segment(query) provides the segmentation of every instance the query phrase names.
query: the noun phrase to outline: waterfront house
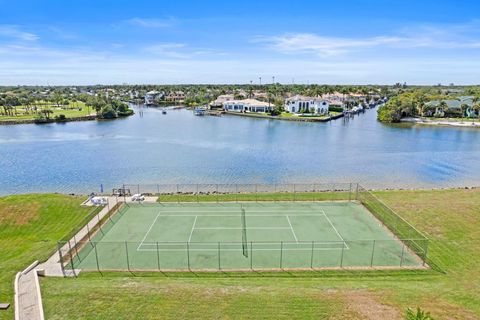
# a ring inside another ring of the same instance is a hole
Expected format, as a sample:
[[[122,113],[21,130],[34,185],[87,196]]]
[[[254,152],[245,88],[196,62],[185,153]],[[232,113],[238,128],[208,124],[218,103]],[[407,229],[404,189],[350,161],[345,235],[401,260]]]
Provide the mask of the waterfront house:
[[[177,103],[183,103],[185,99],[185,93],[182,91],[173,91],[175,92],[170,92],[165,98],[165,100],[170,102]]]
[[[324,115],[328,114],[329,109],[329,105],[328,101],[323,99],[296,95],[285,100],[285,107],[284,105],[285,110],[291,113],[310,113],[320,115]]]
[[[213,101],[210,103],[210,107],[213,108],[222,108],[225,101],[226,102],[235,100],[233,94],[225,94],[219,96]]]
[[[270,103],[265,102],[254,99],[244,99],[242,100],[235,100],[227,101],[223,103],[223,107],[225,111],[236,112],[268,112],[272,111],[273,107]]]
[[[446,116],[460,117],[464,116],[471,117],[475,117],[476,113],[473,107],[474,104],[472,96],[462,96],[456,99],[442,100],[435,100],[425,103],[426,111],[423,116],[445,117]],[[462,113],[462,105],[466,105],[465,114]],[[441,103],[444,102],[444,104]]]
[[[163,97],[163,93],[162,92],[154,91],[150,91],[146,93],[144,98],[146,106],[147,105],[153,105],[157,103],[157,101]]]

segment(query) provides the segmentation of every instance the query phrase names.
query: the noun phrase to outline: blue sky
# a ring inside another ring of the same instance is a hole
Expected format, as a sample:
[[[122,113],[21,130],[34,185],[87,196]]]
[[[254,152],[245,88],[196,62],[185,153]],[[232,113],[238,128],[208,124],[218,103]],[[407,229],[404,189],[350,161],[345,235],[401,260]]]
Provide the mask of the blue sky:
[[[0,0],[0,85],[25,84],[44,84],[199,83],[240,83],[272,81],[272,75],[280,83],[387,84],[405,81],[412,84],[476,84],[480,83],[480,2],[463,0],[379,1],[375,0],[315,1],[91,1],[44,1]]]

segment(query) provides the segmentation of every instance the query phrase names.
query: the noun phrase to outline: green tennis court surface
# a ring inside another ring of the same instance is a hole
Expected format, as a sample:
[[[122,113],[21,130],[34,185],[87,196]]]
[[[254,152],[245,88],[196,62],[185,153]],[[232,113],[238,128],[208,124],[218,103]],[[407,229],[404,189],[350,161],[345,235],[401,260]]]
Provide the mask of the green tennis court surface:
[[[283,203],[264,202],[260,203],[234,203],[132,204],[126,205],[98,231],[91,241],[80,246],[72,261],[64,266],[88,270],[174,270],[195,269],[202,270],[277,269],[300,268],[351,267],[421,267],[423,262],[403,242],[399,240],[363,206],[356,202],[321,202]],[[245,213],[242,218],[242,207]]]

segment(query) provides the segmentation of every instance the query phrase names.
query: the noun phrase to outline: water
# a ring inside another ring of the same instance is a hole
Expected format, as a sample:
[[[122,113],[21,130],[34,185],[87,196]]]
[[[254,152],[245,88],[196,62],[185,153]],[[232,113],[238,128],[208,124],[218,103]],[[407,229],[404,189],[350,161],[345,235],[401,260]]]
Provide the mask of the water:
[[[60,124],[0,126],[0,194],[35,192],[98,192],[102,183],[106,191],[123,183],[259,183],[314,182],[360,182],[372,188],[477,186],[480,180],[480,130],[471,128],[424,127],[407,125],[395,126],[381,124],[376,121],[376,110],[370,110],[348,121],[341,119],[327,123],[301,123],[229,116],[215,117],[196,117],[190,110],[169,110],[165,116],[156,108],[136,108],[137,115],[126,119],[101,122],[91,121]]]

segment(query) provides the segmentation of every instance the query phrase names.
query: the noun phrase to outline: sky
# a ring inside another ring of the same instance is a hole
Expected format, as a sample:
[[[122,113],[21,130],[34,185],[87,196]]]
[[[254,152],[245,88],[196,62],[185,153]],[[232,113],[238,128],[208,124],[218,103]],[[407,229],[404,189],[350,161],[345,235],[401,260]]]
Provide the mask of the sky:
[[[203,1],[162,0],[158,1],[53,0],[45,1],[0,0],[0,85],[73,85],[106,84],[249,83],[270,83],[274,80],[281,83],[356,84],[393,84],[398,82],[412,84],[480,84],[480,1],[456,0],[402,0],[285,1],[281,0]]]

